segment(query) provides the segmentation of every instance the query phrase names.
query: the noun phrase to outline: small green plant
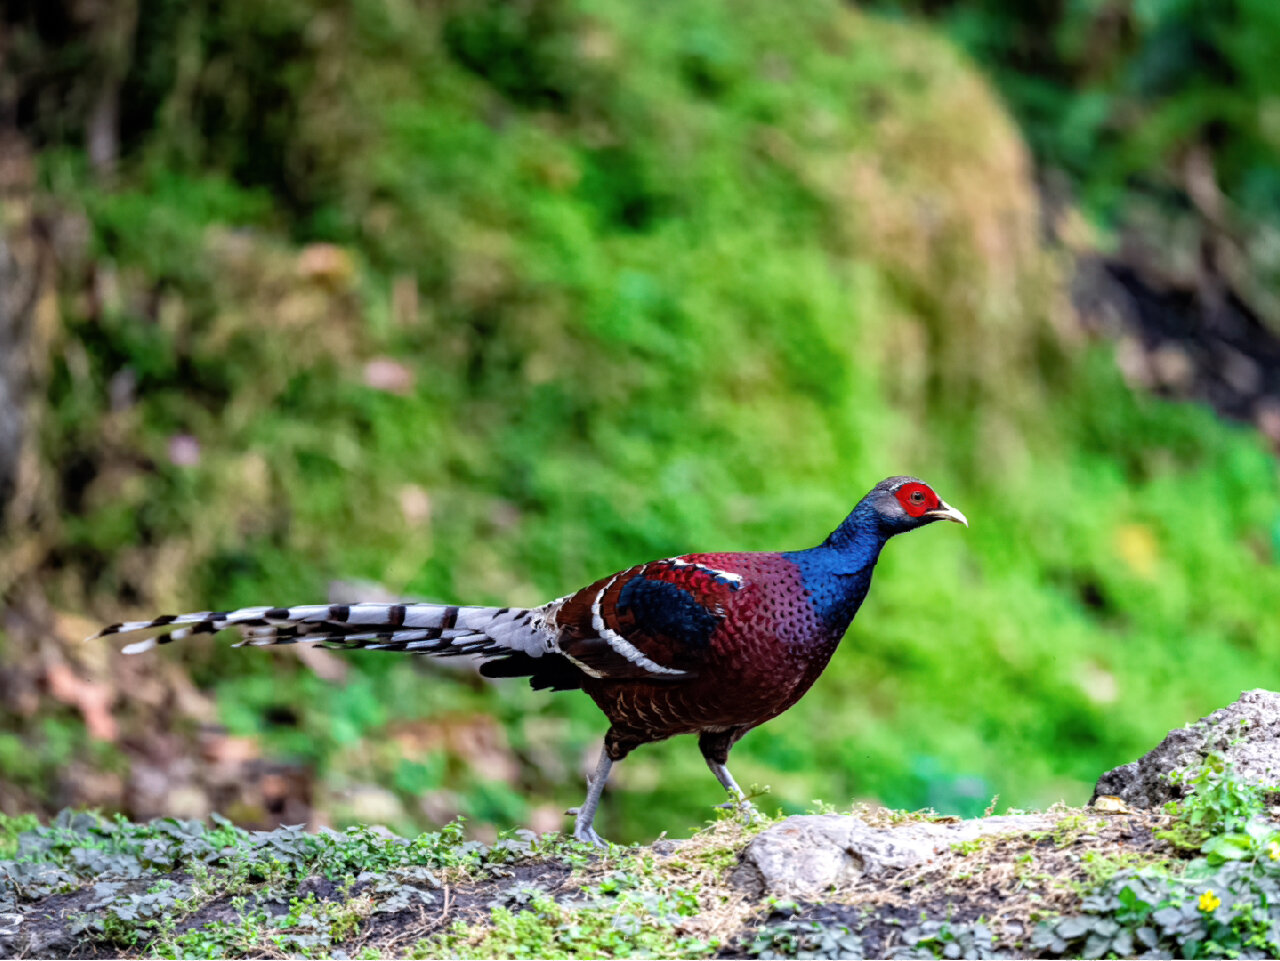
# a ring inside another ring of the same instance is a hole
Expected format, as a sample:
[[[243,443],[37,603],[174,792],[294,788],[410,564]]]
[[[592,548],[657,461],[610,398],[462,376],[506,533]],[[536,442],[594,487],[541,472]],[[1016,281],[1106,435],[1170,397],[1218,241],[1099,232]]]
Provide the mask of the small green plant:
[[[455,869],[464,872],[480,865],[489,849],[477,842],[465,840],[463,819],[459,818],[437,831],[424,833],[408,840],[364,827],[350,828],[342,834],[328,833],[318,837],[316,867],[324,875],[334,880],[368,871],[381,872],[400,867],[423,866],[440,869]],[[501,860],[506,847],[497,845],[497,860]]]
[[[1240,780],[1223,754],[1209,754],[1200,766],[1175,775],[1175,780],[1188,786],[1190,794],[1166,807],[1175,820],[1169,827],[1155,832],[1185,854],[1198,855],[1183,867],[1157,864],[1111,870],[1115,863],[1098,862],[1095,869],[1101,882],[1083,897],[1079,914],[1044,922],[1034,934],[1031,945],[1054,955],[1101,957],[1152,953],[1178,957],[1254,957],[1280,954],[1280,935],[1270,914],[1280,902],[1280,839],[1274,826],[1265,819],[1268,789]]]
[[[952,851],[962,856],[968,856],[979,852],[992,843],[995,839],[989,836],[984,836],[975,838],[962,840],[954,843],[950,846]]]
[[[1052,832],[1053,841],[1056,847],[1063,848],[1071,845],[1078,839],[1080,835],[1096,828],[1096,822],[1083,813],[1073,813],[1061,817],[1056,823]]]
[[[980,920],[971,924],[955,924],[946,920],[925,920],[903,932],[903,940],[910,949],[894,953],[897,958],[966,958],[983,959],[996,957],[992,934],[987,924]]]
[[[816,815],[835,815],[841,813],[839,808],[835,804],[817,799],[812,799],[806,813]]]
[[[1121,850],[1112,852],[1086,851],[1082,854],[1080,860],[1086,874],[1086,891],[1091,890],[1118,874],[1125,872],[1134,873],[1165,861],[1159,854]]]
[[[1264,857],[1274,861],[1280,858],[1280,832],[1268,821],[1264,820],[1267,798],[1274,790],[1236,778],[1231,763],[1218,751],[1206,756],[1198,768],[1175,771],[1170,780],[1187,786],[1190,792],[1183,800],[1168,802],[1165,810],[1176,819],[1169,828],[1158,831],[1157,835],[1181,850],[1199,852],[1213,865],[1230,861],[1255,860]]]
[[[559,903],[544,893],[536,894],[515,909],[504,906],[493,907],[488,924],[472,928],[457,922],[448,932],[419,942],[411,953],[414,958],[452,957],[466,959],[514,957],[605,958],[656,957],[700,957],[715,951],[717,944],[677,934],[676,923],[697,913],[699,903],[692,893],[676,889],[660,894],[633,886],[623,877],[598,886],[583,902]]]
[[[180,934],[173,934],[172,930],[161,925],[157,929],[157,936],[150,949],[152,957],[175,959],[223,958],[245,954],[262,944],[267,915],[263,909],[240,915],[236,921],[214,920]]]
[[[863,956],[862,939],[844,925],[821,923],[817,921],[785,920],[761,928],[744,947],[747,953],[759,959],[808,958],[850,958]]]

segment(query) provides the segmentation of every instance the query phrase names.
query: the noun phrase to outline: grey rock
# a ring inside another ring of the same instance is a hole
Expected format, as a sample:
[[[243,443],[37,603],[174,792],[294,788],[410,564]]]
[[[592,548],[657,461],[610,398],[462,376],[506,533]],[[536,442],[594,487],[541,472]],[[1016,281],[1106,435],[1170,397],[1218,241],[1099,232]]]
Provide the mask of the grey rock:
[[[734,882],[759,896],[811,897],[864,876],[876,877],[926,862],[950,851],[953,844],[988,836],[1015,834],[1052,829],[1058,819],[1050,815],[1009,815],[954,822],[918,822],[884,828],[874,827],[856,817],[845,815],[796,815],[759,834],[748,846],[733,876]]]
[[[13,912],[0,913],[0,957],[16,957],[23,940],[23,928],[24,918],[21,913]]]
[[[1098,779],[1090,803],[1102,796],[1117,796],[1133,808],[1159,808],[1167,802],[1183,798],[1189,793],[1187,785],[1170,780],[1170,775],[1177,770],[1196,770],[1209,753],[1220,752],[1233,768],[1237,780],[1270,788],[1280,784],[1280,693],[1258,689],[1243,692],[1237,701],[1185,727],[1170,731],[1161,743],[1141,758],[1107,772]]]
[[[672,855],[678,850],[680,845],[684,843],[683,839],[664,838],[654,840],[650,847],[654,854],[663,857]]]
[[[45,958],[79,956],[75,950],[81,939],[69,929],[68,925],[52,918],[43,923],[37,918],[27,916],[24,935],[18,939],[18,949],[13,956],[37,958]]]

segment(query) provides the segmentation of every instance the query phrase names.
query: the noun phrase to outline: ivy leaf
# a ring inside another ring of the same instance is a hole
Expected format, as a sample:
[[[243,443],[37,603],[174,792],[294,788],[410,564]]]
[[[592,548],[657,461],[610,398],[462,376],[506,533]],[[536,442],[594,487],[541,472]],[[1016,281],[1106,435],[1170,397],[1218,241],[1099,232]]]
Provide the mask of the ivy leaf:
[[[1093,925],[1089,918],[1078,916],[1065,919],[1056,926],[1054,933],[1059,937],[1069,941],[1084,936],[1092,930]]]
[[[1211,863],[1220,863],[1245,859],[1251,856],[1254,850],[1251,838],[1246,835],[1238,834],[1218,835],[1206,841],[1201,849]]]

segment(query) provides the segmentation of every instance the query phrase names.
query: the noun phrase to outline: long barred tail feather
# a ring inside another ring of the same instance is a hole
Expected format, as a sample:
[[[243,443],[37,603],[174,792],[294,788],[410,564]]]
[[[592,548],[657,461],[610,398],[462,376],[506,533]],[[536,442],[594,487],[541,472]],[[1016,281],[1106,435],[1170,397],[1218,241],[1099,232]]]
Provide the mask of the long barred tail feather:
[[[260,646],[317,643],[333,649],[375,649],[439,656],[477,655],[486,659],[519,653],[534,657],[556,652],[554,637],[546,628],[538,610],[417,603],[362,603],[346,605],[307,605],[291,607],[252,607],[229,612],[203,612],[161,616],[149,621],[126,622],[108,626],[92,638],[115,637],[129,641],[122,653],[137,654],[194,634],[215,634],[230,627],[238,630],[242,637],[236,646]]]

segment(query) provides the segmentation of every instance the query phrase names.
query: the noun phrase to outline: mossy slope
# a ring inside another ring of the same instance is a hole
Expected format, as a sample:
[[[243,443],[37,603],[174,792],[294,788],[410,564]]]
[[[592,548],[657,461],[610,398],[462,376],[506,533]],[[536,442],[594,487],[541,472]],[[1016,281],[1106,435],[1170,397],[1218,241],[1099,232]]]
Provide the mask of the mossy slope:
[[[797,709],[749,736],[735,753],[739,781],[769,783],[789,811],[817,795],[975,812],[996,792],[1017,804],[1083,797],[1094,772],[1135,753],[1162,730],[1260,683],[1280,652],[1280,629],[1265,600],[1279,591],[1275,465],[1257,440],[1200,412],[1131,395],[1104,350],[1074,341],[1057,262],[1039,246],[1036,195],[1017,133],[973,66],[924,28],[880,20],[837,3],[695,2],[651,8],[622,3],[273,4],[270,18],[246,0],[209,10],[155,0],[126,83],[134,110],[118,185],[93,186],[76,149],[48,150],[41,160],[50,203],[84,215],[89,241],[63,249],[61,319],[46,428],[44,550],[26,573],[66,616],[55,627],[68,642],[95,617],[324,599],[329,577],[375,581],[397,595],[518,604],[548,599],[639,559],[701,549],[780,549],[817,542],[877,478],[906,470],[924,475],[974,520],[973,530],[929,530],[892,545],[870,600],[824,679]],[[454,812],[505,827],[561,804],[602,725],[586,700],[459,683],[374,654],[316,675],[290,658],[205,645],[125,663],[77,649],[76,667],[104,686],[121,725],[114,744],[83,747],[84,702],[6,717],[0,760],[16,808],[76,799],[120,805],[139,744],[173,743],[213,719],[271,758],[292,758],[316,779],[309,805],[338,822],[362,816],[347,800],[369,783],[390,788],[388,820],[405,828]],[[620,768],[603,827],[622,840],[684,831],[719,796],[690,743],[646,748]],[[136,810],[167,813],[203,782],[164,764],[174,782]],[[176,658],[217,705],[171,693]],[[20,634],[4,654],[14,677],[33,669]],[[448,734],[489,715],[504,723],[468,740]],[[116,780],[61,776],[90,767]]]

